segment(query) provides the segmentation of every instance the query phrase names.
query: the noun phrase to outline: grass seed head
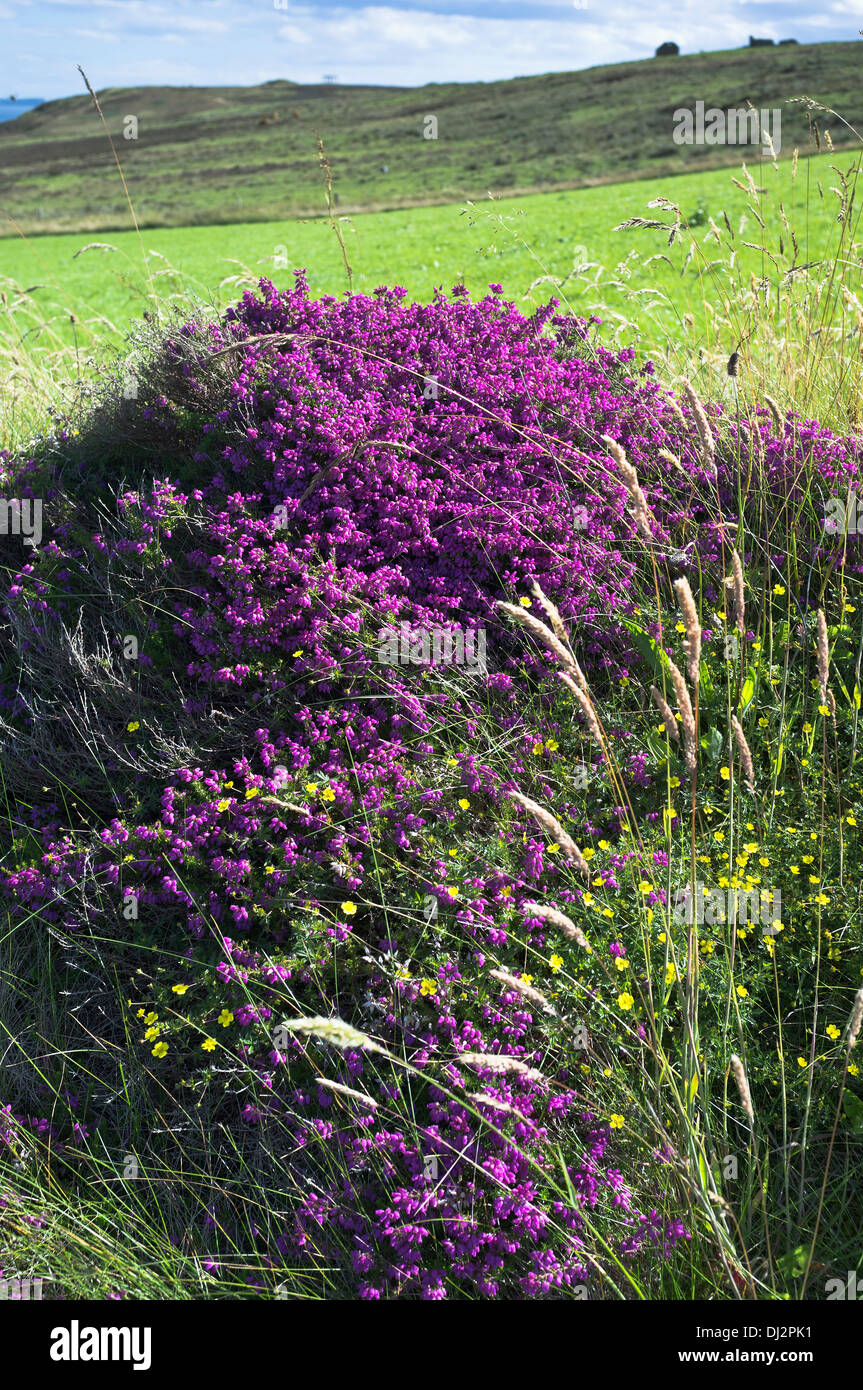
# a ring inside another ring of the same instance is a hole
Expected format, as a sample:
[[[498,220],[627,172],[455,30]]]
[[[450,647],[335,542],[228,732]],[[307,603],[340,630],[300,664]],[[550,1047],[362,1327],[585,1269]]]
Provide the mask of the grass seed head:
[[[754,1123],[755,1116],[748,1079],[742,1061],[735,1053],[730,1056],[730,1063],[740,1095],[742,1105],[750,1124]]]
[[[329,1043],[342,1050],[353,1049],[372,1051],[380,1051],[379,1047],[366,1035],[338,1018],[327,1018],[320,1016],[311,1016],[287,1021],[282,1025],[286,1031],[304,1033]]]
[[[749,790],[754,792],[754,768],[752,756],[742,727],[736,715],[731,715],[731,721],[732,729],[739,752],[744,771],[745,782]]]
[[[511,792],[509,797],[531,814],[539,826],[546,831],[555,843],[559,845],[568,861],[589,877],[589,867],[575,843],[551,812],[547,810],[531,799],[518,792]]]
[[[826,700],[829,669],[829,646],[826,620],[823,610],[819,609],[817,616],[817,655],[818,677],[822,702]]]
[[[863,986],[856,993],[849,1026],[848,1049],[855,1047],[863,1024]]]
[[[553,1013],[554,1011],[547,998],[540,992],[519,978],[503,970],[495,969],[490,971],[490,975],[499,982],[512,989],[518,993],[528,1001],[548,1013]]]
[[[550,906],[533,902],[524,902],[521,907],[522,913],[527,916],[538,917],[557,927],[568,937],[573,940],[584,949],[590,949],[585,935],[581,928],[560,910]]]
[[[717,481],[718,473],[715,458],[715,444],[707,417],[700,400],[691,383],[687,378],[683,378],[681,383],[683,392],[694,418],[699,439],[702,466],[713,481]]]
[[[675,742],[680,743],[680,735],[675,717],[669,706],[661,693],[655,685],[651,685],[650,694],[661,716],[669,737]]]
[[[557,635],[536,617],[519,606],[500,601],[497,604],[498,609],[534,635],[557,657],[567,671],[584,679],[572,654]]]
[[[745,631],[745,602],[744,579],[742,565],[740,557],[735,549],[732,553],[732,594],[735,622],[738,631],[742,636]]]
[[[693,685],[697,687],[699,678],[702,630],[698,618],[697,610],[688,580],[684,576],[674,581],[674,586],[681,608],[685,631],[683,645],[687,660],[687,669]]]
[[[636,469],[628,460],[622,446],[608,435],[602,435],[602,441],[606,446],[610,455],[617,465],[620,475],[629,495],[632,506],[632,513],[637,529],[644,539],[652,542],[653,536],[651,523],[654,519],[648,506],[646,498],[640,486]]]

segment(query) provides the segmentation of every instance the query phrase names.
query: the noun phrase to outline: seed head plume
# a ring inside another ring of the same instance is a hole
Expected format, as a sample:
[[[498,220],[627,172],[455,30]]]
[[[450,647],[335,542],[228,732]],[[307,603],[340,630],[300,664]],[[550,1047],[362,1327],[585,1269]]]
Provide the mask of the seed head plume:
[[[848,1049],[855,1047],[863,1024],[863,986],[856,993],[849,1026]]]
[[[366,1035],[337,1017],[329,1018],[318,1016],[311,1016],[284,1022],[283,1028],[292,1032],[306,1033],[341,1049],[354,1049],[378,1052],[382,1050]]]
[[[700,660],[702,631],[698,618],[697,610],[688,580],[683,576],[674,582],[674,588],[680,604],[684,623],[686,629],[683,644],[687,660],[687,667],[690,678],[694,686],[698,685],[700,670]]]
[[[690,773],[694,773],[697,765],[696,729],[693,708],[683,675],[673,662],[669,661],[669,671],[674,688],[681,719],[685,765]]]
[[[740,1095],[742,1105],[750,1124],[754,1123],[755,1118],[750,1089],[744,1066],[738,1055],[732,1054],[730,1058],[730,1063]]]
[[[533,902],[526,902],[521,905],[521,912],[527,916],[538,917],[557,927],[569,938],[576,941],[579,946],[589,951],[590,949],[587,939],[582,929],[565,914],[559,910],[553,907]]]
[[[829,673],[829,646],[826,620],[823,610],[819,609],[817,616],[817,655],[818,677],[822,702],[826,701],[828,677]]]
[[[718,473],[715,460],[715,445],[711,429],[704,409],[691,383],[687,378],[683,378],[681,383],[684,396],[693,414],[699,438],[702,465],[713,481],[717,481]]]
[[[512,1074],[522,1075],[532,1080],[543,1080],[543,1074],[520,1060],[506,1055],[478,1053],[461,1053],[456,1056],[456,1062],[473,1067],[486,1069],[501,1075]]]
[[[775,430],[777,434],[784,435],[784,421],[779,407],[776,401],[769,395],[765,394],[765,401],[769,409],[771,415]]]
[[[558,659],[567,670],[574,674],[581,674],[573,656],[557,635],[538,619],[523,608],[506,602],[499,601],[496,606],[515,621],[539,639]]]
[[[638,480],[636,469],[628,460],[622,446],[608,435],[602,435],[602,441],[606,446],[610,455],[616,464],[631,501],[633,518],[640,534],[648,541],[653,541],[653,534],[650,523],[653,518]]]
[[[355,1100],[374,1109],[378,1108],[378,1102],[370,1096],[362,1092],[355,1090],[335,1081],[325,1078],[317,1078],[318,1085],[342,1095]]]
[[[675,398],[671,395],[664,396],[664,404],[668,407],[671,412],[685,428],[687,424],[686,418]]]
[[[553,1009],[544,995],[539,991],[534,989],[519,978],[505,971],[496,969],[490,971],[491,977],[510,988],[514,990],[531,1003],[549,1013],[554,1013]]]
[[[569,669],[573,671],[578,682],[586,693],[587,689],[586,680],[572,652],[571,641],[567,630],[557,607],[545,594],[537,581],[533,580],[531,584],[531,591],[539,603],[551,623],[553,629],[560,642],[565,645],[569,654]]]
[[[676,720],[669,706],[661,693],[655,685],[651,685],[650,694],[661,716],[669,737],[675,742],[680,743],[680,736]]]
[[[735,621],[738,632],[743,635],[745,631],[745,596],[743,571],[740,557],[735,549],[732,553],[732,597]]]
[[[667,449],[662,448],[657,451],[657,457],[662,461],[671,465],[685,478],[689,477],[684,468],[679,457]]]
[[[551,623],[553,629],[561,642],[565,644],[569,642],[569,636],[557,607],[544,593],[538,582],[534,578],[531,582],[531,592],[537,600]]]
[[[511,792],[510,796],[516,803],[529,812],[540,827],[546,831],[555,843],[559,845],[566,859],[588,877],[590,872],[589,867],[577,846],[565,830],[551,813],[534,801],[518,792]]]
[[[739,752],[744,771],[745,784],[750,791],[754,792],[754,769],[752,756],[742,727],[736,715],[731,715],[731,722],[732,728]]]
[[[577,699],[585,716],[590,733],[604,754],[604,748],[602,732],[594,707],[588,695],[567,672],[557,672],[558,676]]]
[[[524,1124],[536,1130],[536,1122],[512,1104],[501,1100],[496,1096],[491,1095],[486,1092],[470,1093],[472,1099],[480,1104],[507,1115],[514,1116],[520,1124]],[[529,1069],[530,1078],[536,1080],[547,1080],[542,1073],[534,1069]]]

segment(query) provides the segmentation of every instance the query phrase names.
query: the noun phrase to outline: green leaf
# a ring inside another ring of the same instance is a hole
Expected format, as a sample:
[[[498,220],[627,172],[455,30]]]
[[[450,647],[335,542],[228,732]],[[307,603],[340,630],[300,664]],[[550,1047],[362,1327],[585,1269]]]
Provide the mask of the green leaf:
[[[755,683],[752,676],[747,676],[742,686],[738,710],[739,712],[743,712],[751,702],[753,698],[755,689]]]
[[[700,701],[702,705],[709,705],[712,701],[714,693],[714,685],[712,676],[709,666],[703,658],[701,659],[699,671]]]
[[[802,1277],[805,1271],[809,1253],[808,1247],[799,1246],[792,1251],[778,1258],[776,1263],[785,1278],[789,1280]]]
[[[665,735],[659,735],[652,732],[645,736],[645,744],[655,763],[658,771],[668,760],[669,753],[667,741]]]
[[[856,1135],[863,1135],[863,1102],[854,1093],[846,1092],[844,1099],[844,1114],[851,1132]]]
[[[725,741],[722,734],[718,728],[712,727],[704,738],[700,742],[712,764],[718,763],[725,753]]]
[[[656,683],[661,687],[663,671],[668,675],[670,662],[668,656],[653,638],[632,621],[624,618],[621,622],[626,631],[630,634],[636,649],[646,662],[657,679]]]

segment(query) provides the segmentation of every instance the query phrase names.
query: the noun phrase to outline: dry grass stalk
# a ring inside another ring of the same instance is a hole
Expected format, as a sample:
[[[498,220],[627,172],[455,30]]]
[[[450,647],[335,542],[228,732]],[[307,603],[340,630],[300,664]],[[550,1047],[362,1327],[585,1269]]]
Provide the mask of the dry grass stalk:
[[[531,592],[537,600],[551,623],[553,630],[561,642],[568,645],[570,639],[558,609],[554,603],[545,594],[536,580],[531,580]]]
[[[504,1114],[514,1116],[520,1124],[526,1124],[532,1128],[536,1129],[536,1122],[513,1105],[485,1092],[473,1093],[472,1098],[478,1103],[489,1107]],[[544,1074],[531,1068],[528,1074],[531,1079],[538,1080],[545,1080]]]
[[[664,399],[665,404],[683,427],[686,428],[687,424],[686,418],[675,398],[671,395],[667,395]]]
[[[681,608],[685,630],[683,645],[687,660],[687,667],[690,678],[694,686],[698,685],[700,670],[700,662],[702,630],[698,618],[697,610],[688,580],[684,576],[673,583]]]
[[[675,742],[680,743],[680,735],[675,717],[669,706],[661,693],[655,685],[651,685],[650,694],[660,714],[669,737]]]
[[[687,378],[683,378],[681,382],[683,393],[693,413],[701,447],[701,457],[702,465],[712,480],[716,481],[718,474],[715,459],[715,445],[711,429],[704,409],[691,383]]]
[[[742,1061],[735,1053],[730,1056],[730,1063],[740,1095],[742,1105],[750,1124],[754,1124],[755,1117],[749,1084]]]
[[[589,867],[575,843],[553,815],[539,804],[518,792],[511,792],[509,797],[531,814],[541,828],[545,830],[556,844],[558,844],[567,860],[589,877]]]
[[[571,641],[567,630],[557,607],[544,593],[537,581],[533,580],[531,584],[531,590],[551,623],[555,634],[570,654],[570,666],[583,690],[587,693],[587,684],[586,679],[572,651]]]
[[[560,910],[550,906],[533,902],[522,903],[521,910],[524,915],[538,917],[557,927],[569,938],[576,941],[578,945],[585,949],[590,949],[587,939],[582,929]]]

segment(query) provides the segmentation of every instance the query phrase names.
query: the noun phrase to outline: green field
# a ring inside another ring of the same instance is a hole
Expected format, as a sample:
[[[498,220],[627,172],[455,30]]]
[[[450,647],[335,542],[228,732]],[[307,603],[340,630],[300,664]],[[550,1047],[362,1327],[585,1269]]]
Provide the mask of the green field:
[[[683,314],[698,311],[701,339],[710,349],[725,350],[701,304],[704,296],[720,309],[721,292],[744,285],[751,274],[777,281],[794,262],[792,244],[783,242],[785,265],[752,247],[763,244],[771,253],[780,227],[779,200],[798,229],[797,264],[826,261],[838,250],[834,167],[856,168],[857,156],[825,154],[799,163],[794,178],[790,159],[754,168],[760,213],[767,226],[761,234],[737,175],[724,171],[474,204],[363,214],[341,222],[355,291],[369,292],[379,285],[401,283],[412,298],[428,299],[436,287],[463,281],[475,295],[496,281],[523,309],[558,292],[577,313],[598,312],[631,343],[634,329],[651,349],[681,337]],[[190,294],[222,306],[236,296],[241,281],[268,275],[280,287],[291,285],[293,268],[307,268],[313,295],[342,293],[349,286],[342,253],[332,226],[324,219],[154,230],[116,233],[97,243],[83,234],[5,241],[0,248],[0,275],[30,293],[1,321],[6,332],[26,334],[30,308],[66,340],[85,344],[91,332],[102,338],[109,324],[122,329],[147,307],[151,275],[159,297]],[[668,218],[647,204],[662,195],[678,203],[703,254],[687,255],[686,237],[670,248],[666,232],[615,226],[633,217]],[[725,212],[741,246],[731,273],[706,218],[724,226]],[[571,278],[558,290],[546,277]],[[38,339],[31,333],[23,342],[32,347]]]
[[[128,225],[128,207],[107,135],[116,145],[139,221],[143,227],[209,225],[313,215],[324,199],[318,134],[331,163],[340,212],[351,213],[528,193],[664,176],[739,163],[740,147],[711,144],[678,145],[673,139],[675,111],[703,100],[707,108],[781,110],[781,155],[817,148],[807,98],[826,108],[815,112],[822,139],[847,146],[863,126],[857,43],[828,43],[683,55],[489,83],[431,84],[420,88],[305,86],[282,80],[248,88],[148,87],[99,91],[104,126],[81,82],[81,96],[49,102],[0,129],[0,234],[117,230]],[[98,89],[101,74],[88,74]]]

